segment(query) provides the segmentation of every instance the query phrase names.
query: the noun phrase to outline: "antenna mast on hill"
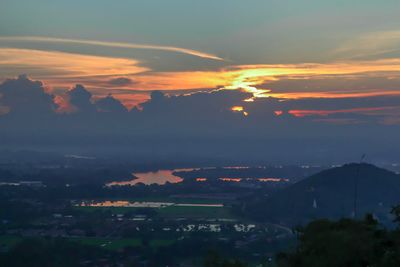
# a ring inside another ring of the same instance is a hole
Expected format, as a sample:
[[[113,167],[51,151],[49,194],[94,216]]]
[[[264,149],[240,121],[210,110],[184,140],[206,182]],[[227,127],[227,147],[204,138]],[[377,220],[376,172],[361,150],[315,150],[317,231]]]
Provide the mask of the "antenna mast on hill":
[[[354,189],[354,198],[353,215],[354,220],[357,216],[357,207],[358,189],[359,178],[360,168],[362,163],[366,156],[366,154],[362,154],[361,158],[360,159],[359,164],[357,167],[355,178]]]

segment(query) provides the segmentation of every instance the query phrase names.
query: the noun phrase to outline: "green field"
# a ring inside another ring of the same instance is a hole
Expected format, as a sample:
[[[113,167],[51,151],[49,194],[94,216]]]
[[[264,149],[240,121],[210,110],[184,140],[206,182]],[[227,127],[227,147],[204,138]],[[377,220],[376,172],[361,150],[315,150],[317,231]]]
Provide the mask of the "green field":
[[[69,239],[72,241],[78,242],[82,244],[89,245],[98,246],[106,249],[113,250],[117,250],[122,249],[126,247],[139,247],[143,245],[141,239],[123,239],[101,238],[79,238],[75,239]],[[155,248],[161,247],[164,246],[168,246],[174,243],[174,240],[155,239],[154,240],[150,240],[149,245],[150,247]]]
[[[154,208],[154,211],[156,211],[158,216],[163,217],[172,218],[176,217],[197,218],[223,219],[221,218],[233,219],[233,216],[228,208],[224,207],[200,207],[192,206],[194,207],[186,206],[169,206],[162,208]],[[75,208],[85,212],[106,211],[110,211],[113,213],[124,214],[129,213],[142,208],[128,207],[77,207]]]
[[[0,236],[0,247],[5,249],[7,250],[15,245],[20,241],[22,240],[22,238],[14,236],[10,236],[6,235],[7,236]]]
[[[196,198],[164,197],[141,197],[137,198],[126,198],[122,199],[118,198],[105,198],[93,199],[93,201],[118,201],[120,200],[134,202],[167,202],[180,204],[184,203],[199,204],[213,204],[222,203],[223,201],[218,199]]]
[[[110,211],[113,213],[123,214],[127,213],[132,212],[139,209],[143,209],[144,208],[128,207],[100,207],[80,206],[76,206],[75,209],[87,212],[106,211]]]
[[[170,206],[158,210],[159,215],[163,217],[175,217],[198,218],[211,218],[215,219],[228,218],[233,218],[232,214],[231,214],[229,209],[224,207],[220,208],[221,207],[199,207],[193,206],[195,207],[181,206]]]
[[[68,238],[67,240],[74,242],[78,242],[82,244],[91,246],[95,246],[110,250],[118,250],[122,249],[126,247],[139,247],[143,245],[141,239],[124,239],[102,238],[93,238],[90,237],[86,238]],[[16,236],[0,236],[0,247],[6,250],[10,249],[23,239],[23,238]],[[149,246],[153,248],[157,248],[171,245],[175,242],[174,240],[162,239],[154,239],[149,241]]]
[[[149,208],[154,210],[160,217],[172,218],[176,217],[197,218],[219,219],[224,218],[232,219],[234,217],[231,213],[229,208],[225,207],[212,207],[190,206],[167,206],[169,207],[157,208]],[[126,201],[149,202],[167,202],[181,204],[189,203],[192,204],[215,204],[219,201],[214,201],[207,199],[177,199],[155,198],[141,198],[137,199],[130,199]],[[113,213],[125,214],[126,213],[134,212],[138,210],[143,209],[142,207],[104,207],[76,206],[75,208],[86,212],[105,211],[109,211]],[[98,201],[103,201],[99,199]]]
[[[122,239],[116,240],[104,238],[81,238],[77,239],[71,239],[71,241],[79,242],[80,243],[86,245],[96,246],[111,250],[118,250],[128,246],[135,247],[141,246],[141,244],[142,244],[140,239]]]

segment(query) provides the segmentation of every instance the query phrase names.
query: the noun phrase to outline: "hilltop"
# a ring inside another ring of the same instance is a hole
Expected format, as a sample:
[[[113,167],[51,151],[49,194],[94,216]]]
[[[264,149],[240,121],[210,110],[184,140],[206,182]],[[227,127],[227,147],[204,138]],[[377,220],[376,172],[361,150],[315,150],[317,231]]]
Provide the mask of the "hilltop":
[[[254,217],[261,219],[272,220],[289,224],[304,223],[311,220],[319,218],[329,218],[334,219],[344,217],[349,217],[353,216],[355,193],[355,186],[356,180],[358,180],[357,199],[357,215],[362,216],[366,213],[372,213],[380,219],[384,221],[390,221],[389,212],[392,206],[400,203],[400,176],[390,171],[365,163],[360,164],[353,163],[322,171],[288,187],[264,199],[260,199],[249,205],[246,211]]]

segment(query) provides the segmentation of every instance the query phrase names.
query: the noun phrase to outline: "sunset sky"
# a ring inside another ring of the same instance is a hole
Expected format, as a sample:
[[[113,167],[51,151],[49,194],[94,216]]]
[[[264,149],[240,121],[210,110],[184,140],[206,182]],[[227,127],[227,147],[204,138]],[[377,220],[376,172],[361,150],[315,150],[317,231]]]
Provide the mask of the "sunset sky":
[[[301,1],[243,0],[208,0],[198,1],[176,0],[161,1],[153,0],[140,1],[128,0],[66,0],[2,0],[0,4],[0,81],[26,73],[32,79],[43,81],[48,91],[57,95],[62,95],[77,83],[83,84],[96,98],[111,94],[129,107],[145,101],[152,90],[166,90],[171,94],[191,93],[198,91],[210,91],[217,88],[240,89],[253,93],[255,98],[271,96],[284,99],[319,98],[337,98],[400,95],[400,22],[399,18],[400,2],[396,0],[376,1],[371,0],[349,1]],[[308,114],[306,110],[299,115]]]

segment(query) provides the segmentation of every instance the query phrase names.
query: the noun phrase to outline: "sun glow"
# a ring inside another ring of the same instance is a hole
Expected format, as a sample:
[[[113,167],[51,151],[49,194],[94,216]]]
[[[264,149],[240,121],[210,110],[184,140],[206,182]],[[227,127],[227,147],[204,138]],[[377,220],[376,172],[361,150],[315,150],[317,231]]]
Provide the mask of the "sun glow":
[[[232,111],[237,112],[241,112],[245,109],[241,106],[233,106],[231,109]]]
[[[248,116],[249,114],[249,113],[245,111],[243,106],[233,106],[231,109],[232,112],[236,112],[241,113],[245,116]]]
[[[253,94],[253,98],[246,99],[247,102],[254,101],[254,98],[270,97],[289,98],[326,97],[356,96],[363,96],[366,94],[374,95],[386,94],[386,91],[366,92],[343,92],[339,95],[336,91],[320,92],[290,92],[276,93],[271,90],[261,87],[267,87],[268,83],[283,80],[291,80],[295,79],[306,80],[336,78],[349,79],[350,81],[355,78],[370,77],[387,77],[389,73],[396,78],[400,78],[400,59],[388,59],[365,61],[334,62],[326,64],[306,63],[294,64],[258,65],[239,65],[225,71],[226,77],[228,81],[228,85],[224,86],[225,89],[240,89]],[[398,94],[398,92],[387,92],[387,94]]]
[[[231,80],[229,85],[224,87],[226,89],[242,89],[247,92],[252,93],[254,97],[265,97],[266,93],[270,92],[270,90],[264,89],[258,89],[255,85],[262,83],[259,77],[263,77],[268,76],[268,73],[258,69],[248,69],[250,70],[237,71],[239,72],[234,71],[233,79]],[[247,100],[250,101],[252,100]]]

